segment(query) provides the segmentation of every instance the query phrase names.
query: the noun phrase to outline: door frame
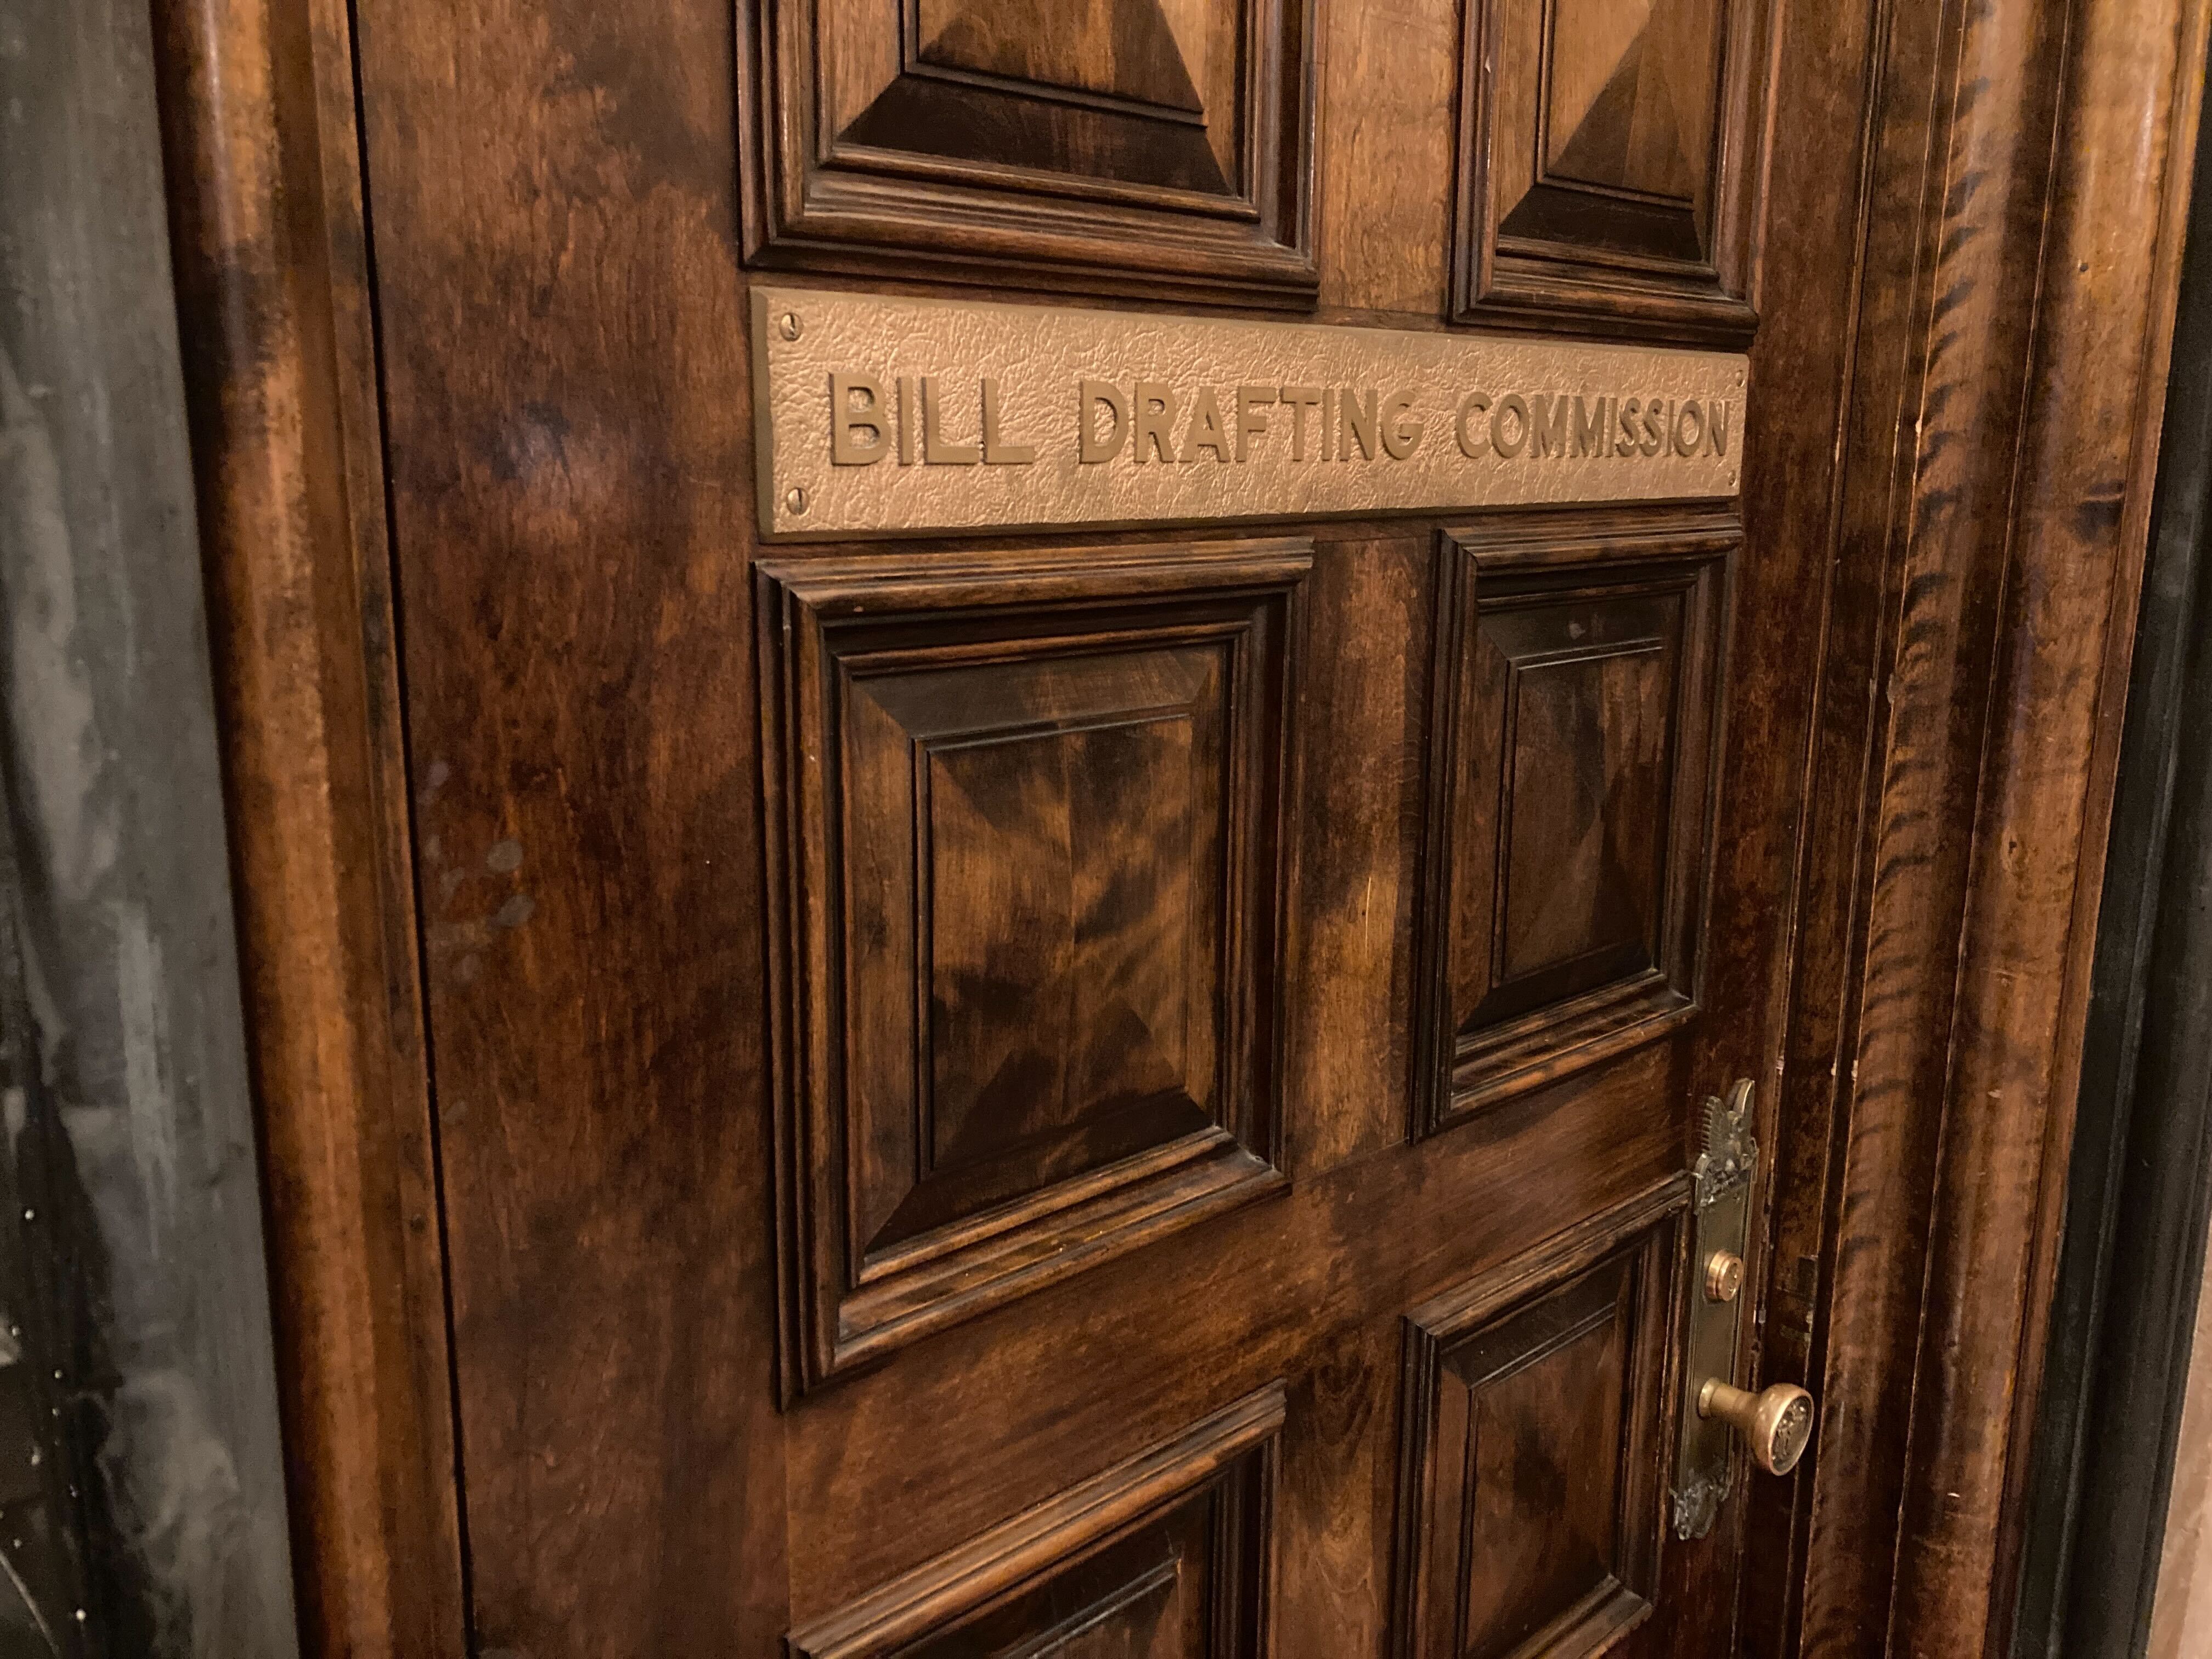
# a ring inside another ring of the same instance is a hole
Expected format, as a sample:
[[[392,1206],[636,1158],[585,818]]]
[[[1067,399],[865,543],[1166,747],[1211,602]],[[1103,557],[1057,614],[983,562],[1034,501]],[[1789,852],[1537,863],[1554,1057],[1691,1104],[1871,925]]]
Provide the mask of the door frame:
[[[2008,1634],[2090,982],[2090,963],[2162,411],[2181,245],[2209,0],[1863,0],[1867,125],[1816,141],[1857,145],[1861,166],[1844,449],[1829,510],[1829,574],[1799,867],[1761,1380],[1804,1379],[1823,1400],[1825,1436],[1851,1451],[1758,1488],[1740,1630],[1747,1654],[1963,1654],[2002,1651]],[[370,219],[363,189],[349,0],[154,0],[171,210],[270,1236],[302,1632],[309,1652],[462,1656],[469,1640],[436,1148],[428,1080],[383,461]],[[1791,486],[1747,478],[1747,513]]]
[[[1790,1488],[1761,1487],[1747,1585],[1745,1651],[1838,1655],[2002,1653],[2009,1643],[2027,1466],[2061,1224],[2098,902],[2163,406],[2208,20],[2198,0],[1952,1],[1878,7],[1866,58],[1872,97],[1862,287],[1836,576],[1814,738],[1766,1312],[1763,1380],[1804,1380],[1822,1401],[1822,1439],[1850,1455],[1822,1458]]]
[[[2149,1638],[2212,1206],[2212,1099],[2203,1083],[2212,1054],[2212,1016],[2203,991],[2212,980],[2212,915],[2205,908],[2208,837],[2212,837],[2212,737],[2192,714],[2212,699],[2212,588],[2206,578],[2212,516],[2212,171],[2200,131],[2154,512],[2142,598],[2091,988],[2065,1223],[2028,1500],[2014,1654],[2021,1659],[2122,1659],[2142,1653]]]

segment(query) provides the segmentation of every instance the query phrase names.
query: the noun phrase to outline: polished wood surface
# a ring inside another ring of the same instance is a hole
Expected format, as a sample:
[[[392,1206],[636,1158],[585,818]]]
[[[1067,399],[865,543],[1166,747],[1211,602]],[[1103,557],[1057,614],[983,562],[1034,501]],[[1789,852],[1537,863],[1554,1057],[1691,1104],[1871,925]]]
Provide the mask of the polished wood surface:
[[[1268,1534],[1278,1482],[1278,1442],[1287,1415],[1285,1389],[1278,1382],[957,1549],[896,1579],[789,1638],[795,1659],[861,1659],[895,1653],[941,1659],[976,1653],[1159,1656],[1200,1652],[1235,1659],[1267,1652],[1274,1564]]]
[[[1432,684],[1430,819],[1423,872],[1430,907],[1422,945],[1431,981],[1419,1022],[1427,1042],[1416,1129],[1425,1134],[1663,1034],[1695,1010],[1720,738],[1718,696],[1729,562],[1741,537],[1733,516],[1642,510],[1451,533],[1441,551],[1443,593]]]
[[[740,9],[743,87],[757,127],[748,154],[746,246],[763,264],[870,274],[926,270],[992,283],[1021,269],[1024,285],[1299,306],[1316,285],[1311,211],[1315,89],[1309,0],[779,0]]]
[[[459,1656],[465,1650],[465,1612],[435,1171],[409,868],[407,805],[374,363],[353,109],[356,93],[346,8],[321,0],[207,8],[166,2],[153,8],[215,687],[225,736],[224,763],[250,1062],[259,1121],[299,1612],[305,1652]]]
[[[2008,1529],[2023,1474],[2049,1280],[2039,1240],[2053,1240],[2081,991],[2079,952],[2092,936],[2116,693],[2108,653],[2124,650],[2148,492],[2142,408],[2164,382],[2158,321],[2172,307],[2168,149],[2194,125],[2203,9],[2110,5],[2066,21],[2035,8],[1899,9],[1868,60],[1888,76],[1958,65],[1932,102],[1893,101],[1870,133],[1876,198],[1923,203],[1919,217],[1870,216],[1864,245],[1863,331],[1902,349],[1860,359],[1850,395],[1855,450],[1891,459],[1848,477],[1838,522],[1845,548],[1831,653],[1870,661],[1869,681],[1830,673],[1811,789],[1825,834],[1811,842],[1800,983],[1835,988],[1802,1000],[1790,1057],[1773,1302],[1805,1311],[1779,1326],[1776,1369],[1822,1396],[1825,1455],[1796,1495],[1791,1563],[1763,1576],[1784,1589],[1759,1614],[1766,1650],[1844,1655],[2005,1651],[2014,1591]],[[2030,503],[2054,463],[2069,480],[2062,502]],[[2069,367],[2071,398],[2049,396],[2045,356]],[[2075,295],[2081,284],[2108,296],[2094,324]],[[2087,191],[2066,181],[2085,167],[2106,181]]]
[[[787,1394],[1230,1206],[1283,1190],[1279,988],[1299,587],[1312,562],[1310,543],[1055,550],[960,561],[883,554],[761,563],[763,751],[770,756],[771,957],[778,1050],[777,1141],[792,1347],[783,1358]]]
[[[1290,546],[1229,536],[927,539],[775,554],[745,580],[746,410],[737,273],[709,250],[714,198],[686,199],[715,95],[654,129],[666,152],[608,142],[605,110],[653,97],[711,9],[684,9],[588,49],[598,13],[431,15],[395,0],[362,19],[370,194],[377,220],[410,744],[435,796],[418,793],[435,1049],[477,1639],[530,1653],[584,1639],[610,1655],[866,1629],[914,1583],[1256,1391],[1284,1390],[1263,1543],[1273,1566],[1264,1626],[1230,1632],[1144,1585],[1158,1557],[1082,1578],[1089,1541],[1051,1532],[1061,1594],[1023,1602],[990,1650],[1037,1643],[1086,1606],[1133,1652],[1321,1654],[1393,1640],[1404,1341],[1417,1307],[1501,1273],[1518,1288],[1484,1325],[1533,1357],[1551,1296],[1606,1293],[1609,1331],[1539,1364],[1545,1377],[1603,1372],[1571,1410],[1501,1375],[1478,1399],[1514,1414],[1528,1459],[1478,1472],[1465,1509],[1489,1533],[1542,1516],[1571,1564],[1492,1571],[1465,1636],[1475,1651],[1613,1632],[1638,1653],[1703,1653],[1728,1638],[1735,1540],[1664,1547],[1675,1254],[1662,1246],[1574,1285],[1528,1270],[1552,1239],[1680,1173],[1702,1094],[1771,1069],[1754,1048],[1787,935],[1786,866],[1723,885],[1706,874],[1722,844],[1788,842],[1788,787],[1723,787],[1730,768],[1786,781],[1792,726],[1759,713],[1804,667],[1791,653],[1736,675],[1728,635],[1802,636],[1819,587],[1789,571],[1810,546],[1767,548],[1768,582],[1731,614],[1729,522],[1674,508],[1287,528]],[[1509,887],[1493,972],[1508,1001],[1448,1012],[1416,996],[1436,775],[1511,727],[1517,830],[1500,824],[1484,878]],[[486,167],[451,167],[580,61],[599,64],[593,92],[528,117],[532,149],[588,244],[562,249]],[[1472,1066],[1511,1082],[1442,1132],[1412,1138],[1435,1018],[1468,1026]],[[1518,662],[1524,690],[1435,701],[1443,572],[1471,561],[1476,674]],[[1744,1000],[1702,1021],[1700,921]],[[980,1610],[949,1595],[898,1641],[954,1643]],[[1392,256],[1446,268],[1443,214],[1407,228]],[[1395,109],[1402,89],[1381,67],[1334,110]],[[986,292],[1062,284],[1008,251]],[[1193,1578],[1213,1570],[1170,1525],[1158,1544]],[[1140,282],[1142,240],[1091,251]],[[1612,1460],[1577,1443],[1595,1420],[1624,1437]],[[997,216],[967,195],[943,210],[983,229]],[[1363,179],[1347,211],[1396,187]],[[1134,155],[1092,154],[1138,183]]]
[[[1364,9],[1281,0],[841,0],[821,6],[362,0],[349,38],[307,0],[205,33],[197,0],[170,0],[172,137],[187,313],[216,321],[194,386],[288,1356],[303,1581],[322,1650],[365,1653],[1426,1655],[1976,1652],[1998,1631],[2011,1403],[2036,1311],[2033,1159],[2061,1144],[2069,1000],[2021,1001],[2017,976],[2069,962],[2099,841],[2098,761],[2140,483],[2072,471],[2133,437],[2063,438],[2067,351],[2119,353],[2114,409],[2156,383],[2164,172],[2136,198],[2089,188],[2195,116],[2169,60],[2098,46],[2118,18],[2197,27],[2198,0],[2092,0],[2063,52],[2055,8],[1708,0]],[[906,292],[1302,309],[1340,325],[1484,326],[1751,348],[1741,502],[1109,534],[945,538],[756,556],[748,284],[793,267]],[[1702,1099],[1753,1078],[1766,1165],[1739,1380],[1808,1379],[1825,1407],[1814,1457],[1787,1481],[1749,1475],[1701,1540],[1668,1525],[1686,1261],[1680,1209]],[[2075,293],[2048,276],[2101,212],[2137,227],[2082,294],[2134,295],[2103,333],[2041,318]],[[2027,1065],[2021,1114],[1976,1115],[1959,1088],[2005,1094]]]
[[[1777,9],[1760,0],[1500,0],[1468,8],[1458,121],[1459,159],[1451,298],[1457,321],[1741,344],[1755,328],[1749,238],[1760,210],[1766,112],[1774,83],[1766,60]]]
[[[1565,1233],[1542,1249],[1446,1292],[1408,1315],[1394,1653],[1402,1656],[1525,1656],[1605,1651],[1652,1616],[1662,1527],[1653,1486],[1666,1462],[1650,1437],[1662,1424],[1688,1181],[1676,1176]]]
[[[2009,1647],[2014,1607],[2008,1593],[1976,1601],[1984,1584],[2011,1585],[2019,1554],[2017,1492],[2025,1475],[2057,1252],[2112,781],[2154,489],[2184,227],[2206,58],[2207,10],[2104,4],[2078,20],[2058,111],[2037,343],[2030,359],[2012,544],[1996,629],[1996,665],[1976,841],[1985,850],[1967,890],[1964,967],[1937,1196],[1939,1219],[1919,1370],[1896,1624],[1903,1652],[1918,1656]],[[1966,1103],[1993,1099],[2008,1109],[1981,1115]]]

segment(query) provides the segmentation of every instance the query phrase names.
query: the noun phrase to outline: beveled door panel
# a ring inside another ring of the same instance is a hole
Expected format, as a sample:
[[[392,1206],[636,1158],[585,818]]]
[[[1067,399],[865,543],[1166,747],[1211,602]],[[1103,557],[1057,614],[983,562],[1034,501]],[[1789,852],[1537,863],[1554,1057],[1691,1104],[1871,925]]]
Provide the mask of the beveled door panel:
[[[1747,338],[1753,325],[1747,233],[1755,208],[1755,146],[1764,81],[1751,71],[1766,27],[1769,0],[1489,0],[1468,6],[1453,306],[1460,321],[1602,332],[1632,337],[1724,342]]]
[[[787,967],[781,1020],[789,1066],[782,1115],[787,1283],[797,1333],[787,1384],[796,1391],[1050,1279],[1280,1186],[1275,1044],[1296,588],[1310,559],[1305,544],[1274,542],[1207,550],[1164,548],[763,565],[763,690]]]
[[[1176,1437],[1065,1491],[789,1636],[790,1659],[1263,1659],[1269,1652],[1273,1510],[1286,1397],[1277,1382],[1221,1410]]]
[[[1725,518],[1617,514],[1528,528],[1449,533],[1441,538],[1424,944],[1425,1010],[1414,1133],[1425,1133],[1662,1036],[1696,1007],[1719,732],[1729,562],[1741,534]]]
[[[740,10],[757,134],[747,203],[748,252],[764,264],[870,272],[930,268],[988,281],[1018,269],[1023,282],[1125,293],[1141,273],[1147,290],[1267,305],[1304,305],[1316,287],[1310,192],[1314,92],[1309,0],[781,0]]]
[[[1419,1307],[1407,1319],[1395,1640],[1397,1659],[1578,1659],[1606,1650],[1651,1615],[1662,1532],[1661,1489],[1652,1475],[1663,1433],[1670,1312],[1686,1183],[1673,1181]]]

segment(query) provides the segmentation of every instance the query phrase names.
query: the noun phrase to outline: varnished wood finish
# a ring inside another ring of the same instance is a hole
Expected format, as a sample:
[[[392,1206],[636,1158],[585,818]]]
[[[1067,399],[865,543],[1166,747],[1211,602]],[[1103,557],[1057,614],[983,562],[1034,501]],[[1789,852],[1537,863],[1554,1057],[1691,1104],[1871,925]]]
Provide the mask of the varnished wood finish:
[[[1690,1196],[1679,1176],[1410,1312],[1407,1324],[1394,1652],[1407,1659],[1516,1659],[1603,1652],[1650,1617],[1662,1529],[1661,1447],[1670,1437],[1671,1316],[1683,1237],[1676,1223]]]
[[[321,0],[230,11],[163,5],[194,387],[313,1632],[332,1652],[608,1655],[1031,1651],[1087,1629],[1133,1653],[1957,1654],[1984,1648],[2041,1268],[2024,1201],[2061,1141],[2075,962],[2141,477],[2090,466],[2148,442],[2172,135],[2195,117],[2171,60],[2203,0],[1852,0],[1784,9],[1752,0],[1300,8],[1290,0],[1090,0],[1089,4],[357,0],[351,40]],[[1107,293],[1118,307],[1315,305],[1332,322],[1750,343],[1741,507],[1711,506],[827,546],[756,563],[747,287],[792,265],[913,293]],[[1825,1403],[1814,1462],[1790,1481],[1748,1480],[1703,1540],[1660,1535],[1680,1263],[1673,1210],[1702,1097],[1753,1078],[1765,1164],[1739,1380],[1805,1377]],[[1493,1548],[1456,1579],[1482,1628],[1435,1634],[1432,1516],[1454,1356],[1540,1477],[1519,1492],[1478,1443],[1462,1531],[1549,1540],[1541,1563]],[[411,963],[418,949],[437,1141],[425,1121]],[[1499,684],[1559,665],[1510,724]]]
[[[1960,1018],[1954,1036],[1928,1306],[1921,1339],[1896,1614],[1897,1650],[1914,1656],[2009,1650],[2020,1512],[2055,1267],[2112,781],[2149,520],[2205,53],[2208,10],[2107,3],[2087,7],[2074,21],[2047,200],[2044,264],[2002,602],[1996,613],[1991,737],[1984,761],[1974,841],[1980,853],[1966,893]]]
[[[1506,327],[1579,328],[1631,337],[1747,341],[1757,320],[1750,294],[1760,187],[1775,5],[1769,0],[1493,0],[1466,8],[1452,302],[1456,319]]]
[[[776,1327],[760,895],[759,778],[745,536],[752,473],[728,7],[434,7],[377,3],[356,10],[416,853],[454,1336],[453,1373],[477,1650],[644,1656],[772,1649],[785,1630],[783,1437],[775,1398]]]
[[[2212,909],[2202,899],[2212,878],[2212,770],[2203,764],[2212,688],[2212,586],[2204,580],[2208,496],[2212,488],[2212,133],[2200,119],[2136,637],[2133,647],[2066,1180],[2063,1244],[2047,1323],[2022,1525],[2014,1654],[2023,1659],[2131,1651],[2146,1639],[2176,1652],[2182,1607],[2161,1567],[2176,1496],[2191,1479],[2191,1442],[2184,1424],[2212,1200],[2212,1024],[2201,988],[2212,981]]]
[[[1270,1651],[1272,1556],[1268,1539],[1286,1398],[1279,1381],[890,1583],[789,1638],[793,1659],[869,1659],[896,1654],[944,1659],[966,1654],[1127,1654],[1156,1659],[1247,1659]]]
[[[461,1656],[465,1622],[434,1160],[421,1024],[393,627],[347,10],[322,0],[222,6],[166,0],[154,9],[214,678],[225,735],[225,780],[252,1080],[258,1111],[303,1650],[314,1653]]]
[[[1232,1204],[1282,1190],[1279,1072],[1286,795],[1292,768],[1297,586],[1311,563],[1308,543],[1264,543],[762,564],[763,751],[770,757],[771,962],[796,970],[777,984],[779,1175],[786,1291],[795,1343],[784,1362],[789,1393]]]
[[[741,72],[754,123],[745,217],[748,252],[766,264],[878,275],[895,266],[984,279],[1019,268],[1025,281],[1126,294],[1139,271],[1149,292],[1288,307],[1308,301],[1316,284],[1311,216],[1315,82],[1310,0],[775,0],[740,9]]]
[[[1423,1048],[1415,1133],[1432,1133],[1495,1102],[1558,1079],[1677,1027],[1694,1010],[1719,748],[1729,558],[1741,538],[1732,517],[1646,511],[1565,517],[1535,526],[1448,532],[1440,552],[1426,853],[1425,986],[1417,1036]]]
[[[1919,202],[1917,216],[1869,216],[1863,337],[1902,341],[1893,356],[1863,356],[1854,395],[1856,450],[1895,457],[1848,478],[1839,520],[1845,541],[1830,663],[1863,654],[1875,671],[1864,683],[1832,668],[1813,788],[1830,833],[1813,837],[1800,986],[1836,988],[1832,1008],[1801,994],[1772,1301],[1806,1308],[1805,1375],[1825,1401],[1818,1466],[1799,1482],[1802,1607],[1769,1609],[1759,1650],[1836,1654],[2003,1652],[2013,1591],[2008,1528],[2025,1462],[2057,1189],[2109,776],[2108,744],[2141,547],[2180,186],[2165,159],[2193,128],[2203,8],[2089,4],[2069,21],[2037,8],[1898,8],[1872,40],[1875,74],[1909,85],[1942,65],[1937,100],[1885,100],[1870,138],[1871,199]]]

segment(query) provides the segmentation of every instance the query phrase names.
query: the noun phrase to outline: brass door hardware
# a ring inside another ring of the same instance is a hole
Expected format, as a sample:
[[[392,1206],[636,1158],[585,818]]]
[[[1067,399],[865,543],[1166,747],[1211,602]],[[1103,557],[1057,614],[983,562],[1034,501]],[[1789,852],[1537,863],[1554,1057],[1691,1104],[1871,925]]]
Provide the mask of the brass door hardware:
[[[1751,1196],[1759,1150],[1752,1132],[1753,1084],[1739,1079],[1723,1098],[1708,1097],[1705,1146],[1693,1166],[1695,1233],[1676,1479],[1672,1495],[1674,1529],[1685,1540],[1705,1536],[1734,1486],[1733,1437],[1741,1437],[1755,1465],[1775,1475],[1790,1472],[1809,1443],[1814,1425],[1814,1402],[1804,1389],[1781,1383],[1753,1394],[1732,1382],[1743,1308]]]
[[[1718,1303],[1732,1303],[1741,1291],[1745,1269],[1741,1256],[1733,1252],[1723,1250],[1712,1253],[1705,1261],[1705,1289],[1708,1301]]]
[[[1698,1415],[1725,1422],[1742,1437],[1753,1462],[1768,1474],[1781,1475],[1790,1473],[1810,1442],[1813,1423],[1813,1401],[1808,1392],[1795,1385],[1779,1382],[1754,1394],[1712,1377],[1703,1383],[1698,1397]]]

